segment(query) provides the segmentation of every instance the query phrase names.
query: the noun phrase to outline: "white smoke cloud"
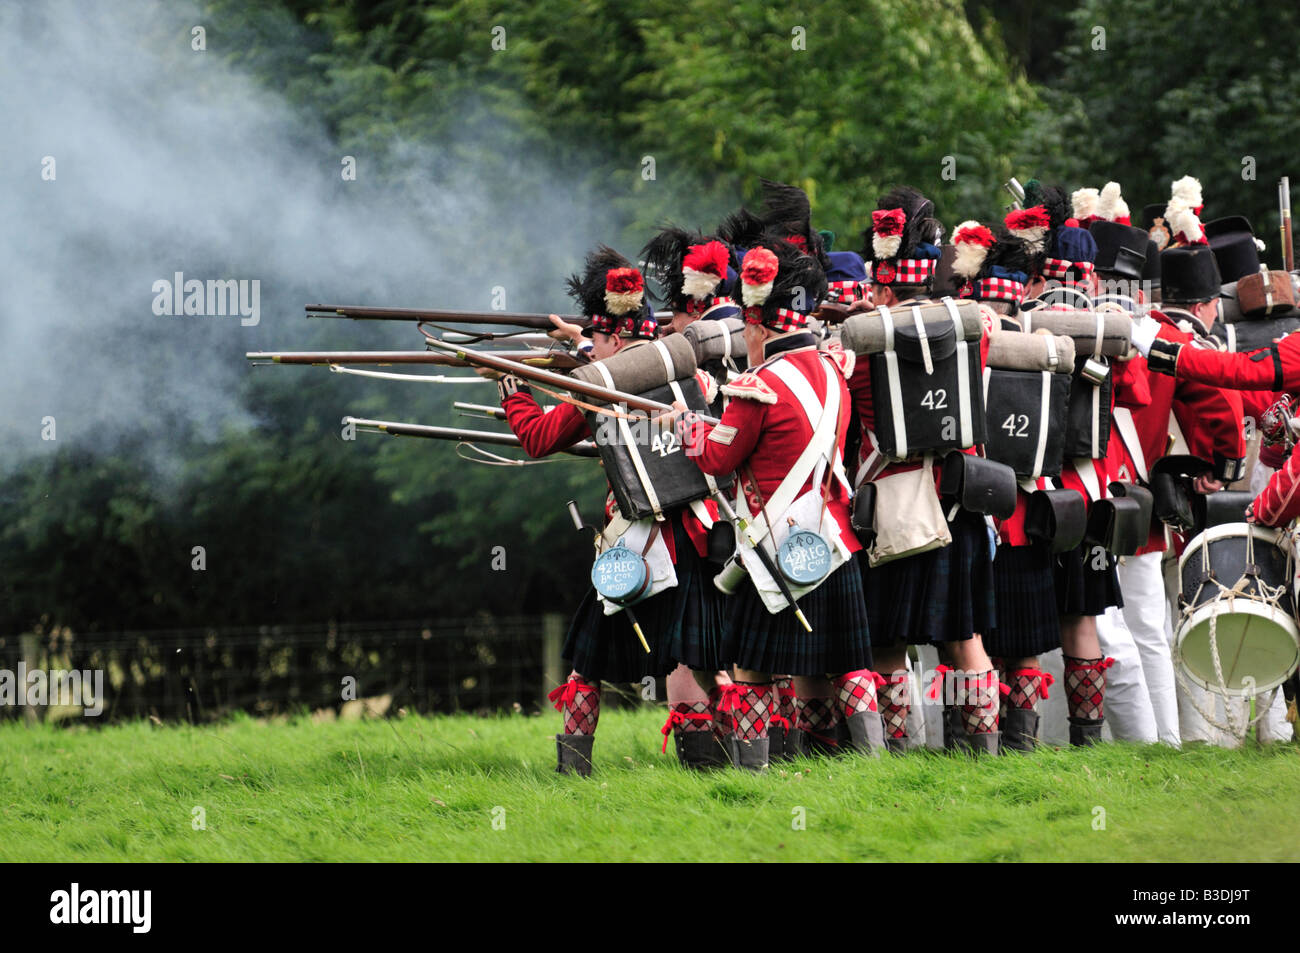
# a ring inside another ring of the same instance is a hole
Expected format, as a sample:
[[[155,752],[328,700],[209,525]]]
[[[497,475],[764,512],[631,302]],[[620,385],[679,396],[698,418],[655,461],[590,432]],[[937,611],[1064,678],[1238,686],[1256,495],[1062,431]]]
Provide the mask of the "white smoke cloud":
[[[211,437],[227,426],[248,427],[258,411],[240,403],[241,383],[249,373],[318,373],[307,369],[248,369],[244,350],[295,349],[328,333],[356,348],[418,346],[410,328],[350,323],[324,331],[301,317],[306,301],[488,309],[494,284],[507,287],[509,309],[566,310],[562,279],[590,244],[614,233],[594,201],[557,173],[522,206],[437,144],[393,143],[385,155],[357,155],[357,182],[342,181],[342,152],[314,119],[300,115],[281,95],[226,65],[221,25],[187,4],[129,0],[104,3],[57,1],[0,6],[0,111],[5,127],[0,154],[0,448],[0,468],[67,443],[103,447],[125,433],[153,433],[156,453],[167,456],[169,423]],[[155,316],[153,283],[177,272],[198,279],[259,280],[261,323],[245,328],[238,317]],[[191,26],[205,25],[207,51],[191,49]],[[400,167],[402,184],[382,185],[378,169]],[[41,421],[55,417],[57,441],[41,441]],[[492,254],[506,247],[533,250],[532,256]]]

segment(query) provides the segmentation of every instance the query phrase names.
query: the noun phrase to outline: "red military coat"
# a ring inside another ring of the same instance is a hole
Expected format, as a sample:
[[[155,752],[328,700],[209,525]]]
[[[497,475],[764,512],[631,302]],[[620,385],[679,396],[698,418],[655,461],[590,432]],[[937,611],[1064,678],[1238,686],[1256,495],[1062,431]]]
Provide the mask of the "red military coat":
[[[1285,462],[1271,477],[1267,485],[1254,501],[1253,510],[1256,520],[1265,526],[1283,526],[1300,515],[1300,445],[1297,445]]]
[[[840,417],[837,428],[837,453],[842,453],[849,417],[849,396],[842,369],[851,363],[852,355],[830,350],[823,358],[809,335],[808,344],[785,349],[781,338],[769,345],[769,360],[721,389],[731,398],[717,427],[696,421],[686,431],[686,450],[705,474],[718,476],[736,472],[751,513],[760,513],[760,492],[764,501],[771,498],[787,473],[812,439],[813,427],[798,400],[770,367],[774,360],[788,361],[807,379],[820,402],[826,401],[827,385],[840,388]],[[827,508],[839,526],[841,539],[851,553],[862,548],[850,524],[850,493],[839,480],[831,479]],[[810,476],[797,495],[812,489]]]

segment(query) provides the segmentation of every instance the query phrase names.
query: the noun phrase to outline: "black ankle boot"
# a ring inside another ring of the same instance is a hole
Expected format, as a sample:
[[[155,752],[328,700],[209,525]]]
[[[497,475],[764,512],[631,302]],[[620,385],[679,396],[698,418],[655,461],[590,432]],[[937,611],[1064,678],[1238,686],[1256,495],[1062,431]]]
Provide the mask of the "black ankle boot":
[[[715,736],[712,730],[704,731],[676,732],[674,736],[676,752],[682,766],[691,769],[702,770],[729,765],[729,759],[727,751]]]
[[[560,734],[556,736],[558,761],[557,772],[563,774],[575,774],[582,777],[589,777],[592,772],[592,755],[595,735]]]
[[[1003,749],[1018,752],[1030,752],[1036,749],[1040,719],[1039,714],[1032,709],[1009,707],[1000,724]]]
[[[1089,719],[1078,719],[1071,717],[1069,721],[1069,735],[1071,746],[1091,746],[1101,742],[1101,729],[1105,718]]]
[[[847,748],[878,758],[885,745],[883,723],[879,711],[865,711],[856,713],[845,720],[849,736]]]
[[[732,736],[729,740],[732,766],[755,772],[765,772],[769,765],[769,738],[759,738],[747,741],[743,741]]]

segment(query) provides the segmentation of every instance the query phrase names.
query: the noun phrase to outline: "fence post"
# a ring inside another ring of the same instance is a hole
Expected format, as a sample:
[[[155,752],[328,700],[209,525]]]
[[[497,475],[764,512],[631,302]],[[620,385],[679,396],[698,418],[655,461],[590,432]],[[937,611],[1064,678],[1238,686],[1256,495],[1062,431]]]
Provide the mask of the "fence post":
[[[39,652],[40,637],[34,633],[25,633],[20,636],[20,650],[19,657],[25,663],[25,667],[29,674],[33,671],[41,667]],[[34,707],[24,704],[26,685],[17,685],[19,704],[23,704],[23,718],[29,724],[33,724],[41,720],[41,714]]]
[[[547,613],[542,618],[543,649],[542,654],[542,683],[539,703],[544,713],[550,704],[547,696],[554,687],[564,681],[567,675],[564,671],[561,655],[565,632],[565,617],[558,613]]]

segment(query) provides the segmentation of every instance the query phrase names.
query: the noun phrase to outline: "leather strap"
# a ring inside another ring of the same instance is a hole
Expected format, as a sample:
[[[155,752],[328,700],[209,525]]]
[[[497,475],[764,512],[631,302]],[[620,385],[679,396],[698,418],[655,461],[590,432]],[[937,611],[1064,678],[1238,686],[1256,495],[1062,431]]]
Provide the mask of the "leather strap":
[[[1116,407],[1112,414],[1121,438],[1132,458],[1139,478],[1144,484],[1149,482],[1149,473],[1139,436],[1129,408],[1123,407]]]
[[[656,520],[663,519],[662,508],[657,494],[647,472],[626,417],[621,415],[615,418],[628,453]],[[597,370],[608,389],[615,390],[614,382],[606,366],[600,360],[592,363]]]

